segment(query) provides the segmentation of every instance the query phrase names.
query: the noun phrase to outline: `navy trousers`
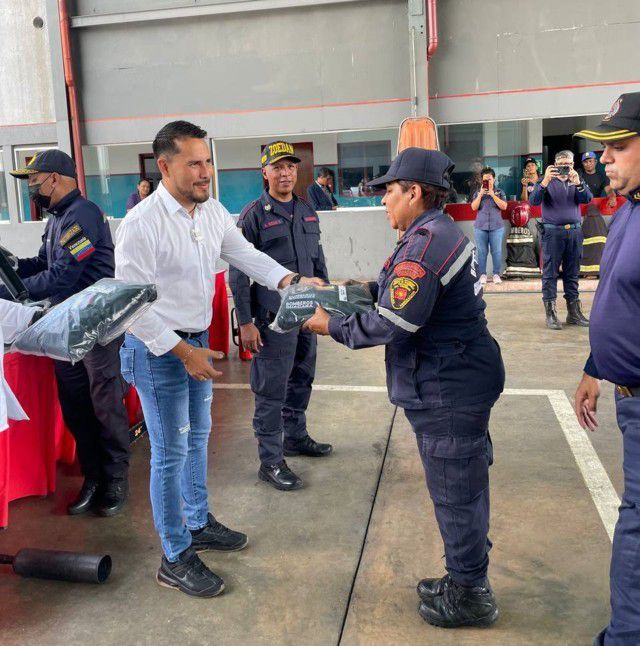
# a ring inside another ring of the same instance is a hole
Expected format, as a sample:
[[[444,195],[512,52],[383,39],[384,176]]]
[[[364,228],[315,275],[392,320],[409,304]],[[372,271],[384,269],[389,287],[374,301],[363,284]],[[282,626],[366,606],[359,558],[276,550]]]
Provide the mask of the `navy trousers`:
[[[493,462],[493,451],[488,429],[491,408],[484,405],[460,407],[445,407],[423,410],[405,410],[405,414],[414,430],[426,477],[427,487],[433,503],[436,517],[445,548],[446,569],[453,580],[460,585],[469,586],[482,585],[486,579],[489,560],[488,553],[492,545],[488,537],[490,508],[489,485],[489,467]]]
[[[267,325],[267,321],[256,321],[264,344],[262,350],[254,356],[251,367],[250,380],[251,388],[255,396],[255,411],[253,421],[253,428],[258,441],[259,460],[266,465],[278,464],[283,458],[283,437],[290,439],[301,439],[307,435],[306,422],[306,411],[310,398],[315,375],[317,338],[315,334],[295,330],[282,334],[270,330]]]
[[[578,283],[583,241],[583,235],[581,227],[569,229],[545,227],[541,242],[543,263],[542,276],[542,288],[543,300],[555,300],[557,296],[557,282],[560,268],[562,264],[564,295],[565,299],[570,302],[579,299]]]
[[[610,572],[611,621],[595,640],[595,645],[618,646],[637,646],[640,642],[640,397],[621,397],[616,394],[616,408],[618,424],[623,436],[623,455],[624,489],[617,522],[614,534]]]

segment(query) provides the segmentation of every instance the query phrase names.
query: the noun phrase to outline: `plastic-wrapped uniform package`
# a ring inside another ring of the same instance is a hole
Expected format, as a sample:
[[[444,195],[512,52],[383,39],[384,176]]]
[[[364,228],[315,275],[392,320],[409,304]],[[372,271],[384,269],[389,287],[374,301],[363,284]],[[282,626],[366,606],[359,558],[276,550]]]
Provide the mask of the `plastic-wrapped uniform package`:
[[[371,292],[366,284],[317,286],[296,284],[288,287],[281,291],[282,296],[281,303],[276,317],[269,327],[276,332],[285,333],[300,326],[314,314],[316,307],[320,306],[332,315],[345,317],[355,313],[363,313],[373,308],[373,300]]]
[[[105,278],[75,294],[53,308],[18,336],[12,345],[11,350],[27,354],[45,356],[74,363],[81,360],[97,344],[106,345],[124,333],[130,325],[150,307],[157,297],[156,286],[151,284],[132,284],[112,278]]]

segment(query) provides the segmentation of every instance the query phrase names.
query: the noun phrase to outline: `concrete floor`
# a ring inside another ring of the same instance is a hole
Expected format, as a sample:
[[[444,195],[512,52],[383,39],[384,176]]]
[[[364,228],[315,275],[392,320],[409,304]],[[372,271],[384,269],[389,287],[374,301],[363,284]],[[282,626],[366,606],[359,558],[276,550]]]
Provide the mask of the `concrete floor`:
[[[610,541],[547,398],[531,395],[504,395],[495,407],[491,427],[496,459],[492,472],[491,578],[501,609],[501,619],[492,629],[447,631],[430,627],[419,618],[414,587],[419,578],[443,573],[442,545],[434,519],[412,433],[401,411],[396,414],[383,392],[315,391],[308,411],[311,435],[334,444],[335,454],[324,460],[293,458],[289,461],[308,486],[298,492],[280,493],[257,481],[255,442],[250,429],[252,397],[248,390],[219,388],[214,396],[214,430],[210,446],[209,487],[211,508],[222,522],[249,533],[249,547],[235,554],[204,553],[203,558],[227,583],[225,594],[212,600],[196,600],[158,586],[153,578],[161,558],[148,503],[148,441],[144,437],[133,449],[131,501],[124,515],[111,519],[65,516],[64,507],[81,482],[61,469],[57,494],[48,498],[19,500],[11,505],[9,528],[0,535],[1,553],[27,546],[112,553],[114,572],[106,586],[94,586],[21,579],[5,569],[0,577],[0,632],[2,644],[92,644],[332,645],[337,644],[587,644],[607,620]],[[561,389],[572,397],[587,351],[588,332],[574,327],[555,333],[544,328],[542,305],[538,294],[488,294],[489,323],[504,352],[509,388]],[[381,348],[355,353],[322,338],[316,384],[384,387],[384,366]],[[589,437],[616,490],[621,494],[620,437],[616,427],[611,389],[606,388],[600,409],[601,429]],[[221,364],[226,384],[246,384],[248,367],[234,358]],[[582,297],[588,311],[593,296]]]

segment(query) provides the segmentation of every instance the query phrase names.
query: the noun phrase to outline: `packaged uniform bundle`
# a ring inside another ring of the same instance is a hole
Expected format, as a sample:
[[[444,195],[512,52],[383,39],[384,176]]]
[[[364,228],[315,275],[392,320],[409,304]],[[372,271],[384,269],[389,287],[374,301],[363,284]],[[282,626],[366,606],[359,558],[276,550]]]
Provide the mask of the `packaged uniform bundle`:
[[[367,284],[314,286],[297,284],[283,289],[281,303],[275,319],[269,327],[276,332],[285,333],[300,326],[314,314],[317,306],[321,306],[332,315],[341,316],[347,316],[354,313],[362,313],[373,309],[373,299]]]
[[[74,363],[81,360],[96,344],[105,345],[124,333],[129,326],[150,307],[157,297],[156,286],[149,284],[130,284],[113,278],[105,278],[70,297],[52,309],[15,339],[12,350],[28,354],[45,356]]]

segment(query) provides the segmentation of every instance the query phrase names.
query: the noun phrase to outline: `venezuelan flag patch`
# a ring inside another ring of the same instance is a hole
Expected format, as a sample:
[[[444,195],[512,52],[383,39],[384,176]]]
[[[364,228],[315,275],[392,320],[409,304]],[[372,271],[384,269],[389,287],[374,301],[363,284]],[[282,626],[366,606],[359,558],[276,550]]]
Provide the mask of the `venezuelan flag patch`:
[[[67,248],[77,261],[80,262],[92,254],[95,250],[95,248],[89,239],[83,235],[67,245]]]

